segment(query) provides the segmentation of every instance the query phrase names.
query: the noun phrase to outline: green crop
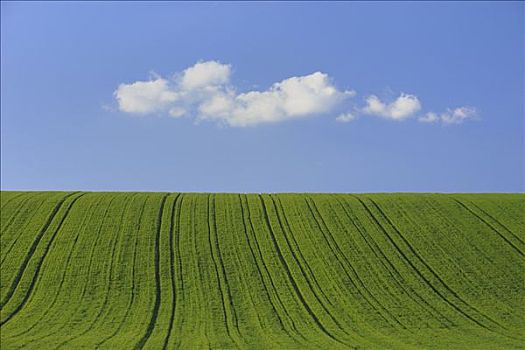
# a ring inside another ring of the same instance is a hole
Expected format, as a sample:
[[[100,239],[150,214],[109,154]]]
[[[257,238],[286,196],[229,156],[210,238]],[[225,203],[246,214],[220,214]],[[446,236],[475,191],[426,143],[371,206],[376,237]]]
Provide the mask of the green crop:
[[[1,192],[0,339],[2,349],[240,349],[524,349],[525,343],[525,194],[246,194]]]

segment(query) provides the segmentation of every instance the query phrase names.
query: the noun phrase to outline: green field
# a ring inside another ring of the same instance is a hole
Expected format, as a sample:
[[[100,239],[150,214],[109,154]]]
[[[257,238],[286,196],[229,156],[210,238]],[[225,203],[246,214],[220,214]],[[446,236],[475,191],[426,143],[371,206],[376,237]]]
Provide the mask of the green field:
[[[202,349],[525,349],[525,194],[274,194],[248,194],[1,192],[1,349]]]

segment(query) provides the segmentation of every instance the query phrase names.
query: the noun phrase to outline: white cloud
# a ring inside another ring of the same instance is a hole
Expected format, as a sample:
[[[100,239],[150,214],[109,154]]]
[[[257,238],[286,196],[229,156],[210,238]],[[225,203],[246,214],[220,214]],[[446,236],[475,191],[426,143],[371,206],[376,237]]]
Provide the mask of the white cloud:
[[[429,112],[424,116],[417,119],[421,122],[430,123],[435,123],[440,122],[444,124],[460,124],[468,120],[473,119],[477,117],[477,110],[473,107],[468,106],[464,106],[453,109],[449,109],[445,112],[440,114],[439,115],[433,112]]]
[[[448,124],[458,124],[462,123],[467,120],[475,118],[477,116],[477,112],[475,108],[467,106],[456,108],[453,110],[447,110],[447,112],[441,115],[441,119],[443,123]]]
[[[418,119],[420,122],[429,123],[435,123],[439,121],[440,119],[440,118],[436,113],[432,112],[428,112],[423,116],[418,118]]]
[[[337,122],[340,122],[345,123],[353,121],[357,118],[356,117],[354,114],[350,113],[343,113],[345,114],[340,114],[336,119]]]
[[[180,107],[171,107],[168,112],[172,117],[177,118],[184,116],[187,112],[184,108]]]
[[[350,91],[338,91],[325,73],[317,72],[306,76],[292,77],[272,85],[267,91],[251,91],[234,96],[230,93],[214,97],[210,103],[206,103],[204,108],[200,108],[201,118],[214,118],[219,114],[227,124],[233,126],[248,126],[263,123],[279,122],[284,120],[301,118],[312,115],[330,112],[340,103],[347,98],[353,96],[354,92]]]
[[[355,95],[355,91],[341,91],[336,88],[327,74],[319,72],[304,76],[292,77],[273,84],[269,89],[262,91],[252,91],[237,93],[235,88],[230,84],[231,66],[214,61],[196,63],[174,78],[170,86],[167,80],[159,77],[151,81],[140,81],[129,84],[121,84],[114,94],[118,102],[120,111],[145,114],[164,111],[174,117],[189,115],[199,120],[213,120],[222,124],[238,127],[252,126],[257,124],[277,122],[289,119],[304,118],[312,115],[331,112],[343,101]]]
[[[421,109],[421,104],[419,100],[416,96],[402,93],[396,100],[388,104],[381,101],[377,96],[373,95],[369,96],[366,100],[367,104],[362,110],[363,113],[371,115],[375,115],[394,120],[403,120],[412,116]]]
[[[233,92],[228,93],[218,93],[213,95],[206,99],[199,105],[198,110],[199,114],[205,116],[215,116],[218,118],[228,118],[228,114],[235,108],[235,96]]]
[[[120,84],[114,94],[119,106],[119,110],[130,113],[145,114],[156,112],[161,110],[166,106],[176,101],[179,98],[177,92],[171,90],[168,85],[168,81],[159,77],[158,79],[147,81],[140,81],[130,84]]]
[[[421,101],[414,95],[402,93],[393,101],[385,102],[375,95],[367,96],[366,105],[361,108],[353,107],[349,101],[356,93],[352,90],[339,90],[328,75],[319,71],[303,76],[293,76],[271,85],[268,89],[239,92],[231,82],[232,69],[231,65],[213,61],[199,62],[176,74],[171,79],[166,79],[157,74],[152,74],[150,80],[119,85],[113,93],[120,111],[133,114],[151,114],[168,115],[174,118],[189,117],[197,121],[206,120],[233,127],[242,127],[253,126],[263,123],[274,123],[286,120],[305,118],[320,114],[340,114],[334,119],[338,122],[352,122],[361,114],[375,115],[388,119],[401,121],[413,117],[421,108]],[[477,116],[476,108],[465,106],[447,110],[440,114],[429,112],[418,118],[419,122],[430,123],[459,124]],[[339,113],[351,107],[352,113]]]
[[[207,88],[222,85],[229,83],[231,72],[231,65],[222,64],[216,61],[207,61],[205,62],[199,62],[193,66],[184,70],[180,83],[180,87],[184,90],[192,90],[202,88]]]

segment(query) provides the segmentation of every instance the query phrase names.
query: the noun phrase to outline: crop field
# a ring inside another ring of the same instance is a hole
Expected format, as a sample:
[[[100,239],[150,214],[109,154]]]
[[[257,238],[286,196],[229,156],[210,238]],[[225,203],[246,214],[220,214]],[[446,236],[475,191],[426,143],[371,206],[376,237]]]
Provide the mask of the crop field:
[[[436,349],[525,349],[525,194],[243,194],[28,192],[1,192],[1,310],[0,325],[2,350],[17,349]]]

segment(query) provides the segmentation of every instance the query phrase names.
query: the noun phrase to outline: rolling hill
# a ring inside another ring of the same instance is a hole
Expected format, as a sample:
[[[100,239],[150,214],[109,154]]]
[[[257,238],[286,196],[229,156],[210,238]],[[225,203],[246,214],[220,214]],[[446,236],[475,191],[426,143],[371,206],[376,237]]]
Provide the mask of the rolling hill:
[[[1,203],[0,328],[2,349],[232,349],[525,349],[525,194],[256,194],[1,192]]]

